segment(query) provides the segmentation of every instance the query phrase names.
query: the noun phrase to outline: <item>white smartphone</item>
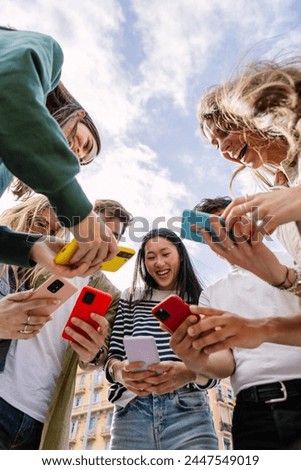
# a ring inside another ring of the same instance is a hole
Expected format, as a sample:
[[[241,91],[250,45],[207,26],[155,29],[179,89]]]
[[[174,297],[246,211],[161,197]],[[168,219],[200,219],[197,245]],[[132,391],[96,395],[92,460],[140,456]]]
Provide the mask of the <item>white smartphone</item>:
[[[154,337],[150,336],[138,336],[134,337],[128,336],[124,336],[124,345],[127,357],[130,362],[142,361],[146,364],[138,370],[146,370],[149,365],[161,362],[160,361],[159,354],[157,348],[156,342]]]

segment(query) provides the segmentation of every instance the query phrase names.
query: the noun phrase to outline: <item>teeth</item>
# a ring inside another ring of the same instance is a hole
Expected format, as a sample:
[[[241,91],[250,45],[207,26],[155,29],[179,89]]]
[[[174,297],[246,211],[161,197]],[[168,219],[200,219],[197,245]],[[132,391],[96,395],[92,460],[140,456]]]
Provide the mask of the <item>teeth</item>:
[[[232,158],[235,159],[241,160],[243,157],[247,149],[247,144],[244,143],[238,150],[233,156],[232,154]]]
[[[169,270],[165,270],[163,271],[159,271],[156,273],[160,276],[163,275],[168,274]]]

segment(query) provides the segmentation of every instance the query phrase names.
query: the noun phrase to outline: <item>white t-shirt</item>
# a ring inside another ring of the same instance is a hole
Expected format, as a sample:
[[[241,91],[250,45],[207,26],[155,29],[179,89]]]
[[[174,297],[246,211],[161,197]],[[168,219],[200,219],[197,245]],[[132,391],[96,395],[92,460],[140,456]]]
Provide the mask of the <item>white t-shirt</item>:
[[[37,336],[28,340],[14,340],[11,345],[6,360],[4,372],[0,374],[0,396],[11,405],[39,421],[43,423],[53,394],[57,379],[61,371],[65,353],[68,345],[68,341],[64,340],[61,336],[62,331],[78,296],[81,288],[89,283],[89,278],[78,278],[70,280],[80,289],[74,294],[61,306],[51,315],[53,319],[45,325]]]
[[[229,274],[204,290],[199,298],[199,305],[225,310],[247,318],[261,318],[271,316],[290,316],[301,311],[301,299],[295,295],[275,288],[251,273],[238,267],[233,267]],[[256,349],[234,348],[233,352],[236,363],[236,369],[231,378],[231,383],[236,396],[240,391],[254,385],[301,378],[301,347],[288,346],[269,343],[264,343]]]

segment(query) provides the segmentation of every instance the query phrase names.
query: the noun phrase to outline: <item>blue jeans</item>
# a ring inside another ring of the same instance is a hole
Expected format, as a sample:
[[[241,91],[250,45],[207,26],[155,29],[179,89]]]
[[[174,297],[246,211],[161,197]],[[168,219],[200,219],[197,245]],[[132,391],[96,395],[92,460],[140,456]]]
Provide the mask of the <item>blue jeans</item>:
[[[0,450],[34,450],[39,449],[40,440],[43,427],[43,423],[38,421],[15,408],[1,398],[0,399]]]
[[[207,393],[188,386],[163,395],[152,394],[146,397],[136,397],[123,408],[116,404],[111,429],[111,440],[110,449],[115,450],[180,450],[190,450],[194,449],[201,450],[218,450],[218,442],[208,401]]]

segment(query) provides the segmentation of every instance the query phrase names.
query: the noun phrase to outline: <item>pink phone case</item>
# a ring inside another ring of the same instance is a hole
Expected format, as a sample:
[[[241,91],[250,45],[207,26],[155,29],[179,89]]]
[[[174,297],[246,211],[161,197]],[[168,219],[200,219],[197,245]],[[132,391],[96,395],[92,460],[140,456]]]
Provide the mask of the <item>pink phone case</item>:
[[[31,299],[44,299],[46,298],[60,300],[60,304],[56,305],[54,304],[43,308],[43,313],[51,314],[56,310],[68,299],[74,294],[76,293],[78,289],[72,282],[65,278],[56,275],[52,275],[42,284],[35,289],[32,294]],[[42,311],[42,309],[39,310]]]
[[[146,370],[148,365],[159,363],[160,359],[156,343],[155,338],[151,336],[137,336],[133,337],[129,336],[124,336],[124,345],[127,357],[129,362],[144,361],[146,365],[138,370]]]
[[[164,324],[170,333],[173,333],[188,316],[193,315],[190,311],[189,305],[184,302],[179,296],[172,294],[165,299],[157,305],[152,309],[152,313],[160,322]]]

